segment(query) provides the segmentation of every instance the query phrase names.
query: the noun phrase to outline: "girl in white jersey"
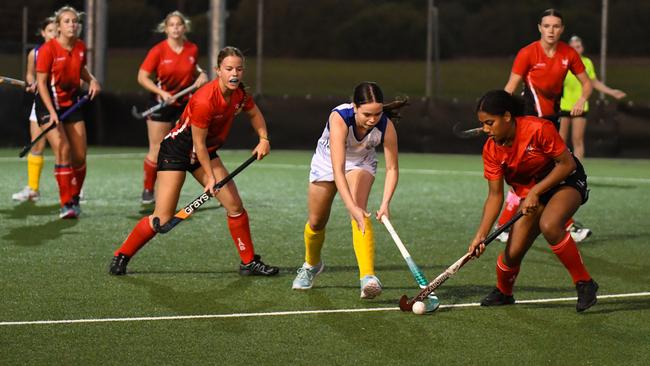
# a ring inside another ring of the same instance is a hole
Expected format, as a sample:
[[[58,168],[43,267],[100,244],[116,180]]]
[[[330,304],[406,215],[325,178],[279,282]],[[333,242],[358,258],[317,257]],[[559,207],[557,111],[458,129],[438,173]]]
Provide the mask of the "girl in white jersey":
[[[397,137],[394,125],[390,118],[393,112],[405,105],[406,101],[397,101],[387,105],[383,105],[383,93],[377,84],[372,82],[363,82],[354,88],[353,103],[340,105],[332,110],[327,123],[312,159],[308,192],[308,220],[304,229],[304,237],[306,250],[305,261],[293,282],[292,288],[296,290],[309,290],[313,285],[313,280],[324,268],[320,256],[325,237],[325,227],[328,221],[334,197],[338,191],[351,217],[354,249],[359,269],[361,292],[361,298],[370,299],[379,295],[382,290],[381,283],[375,275],[374,266],[374,241],[372,228],[367,207],[370,190],[375,178],[377,167],[375,148],[383,143],[386,169],[384,192],[381,204],[376,214],[377,219],[384,215],[389,217],[389,204],[398,182],[398,154]]]
[[[18,201],[37,201],[40,197],[39,189],[40,185],[40,178],[44,163],[43,152],[45,148],[46,140],[42,139],[31,148],[30,152],[27,156],[28,174],[28,185],[18,192],[12,195],[12,199]],[[27,71],[25,76],[25,80],[27,85],[26,91],[32,93],[36,93],[36,75],[35,68],[39,45],[29,52],[27,60]],[[41,24],[39,33],[45,43],[57,36],[57,26],[54,17],[47,17]],[[41,133],[41,129],[38,124],[33,102],[30,117],[30,135],[32,140]]]

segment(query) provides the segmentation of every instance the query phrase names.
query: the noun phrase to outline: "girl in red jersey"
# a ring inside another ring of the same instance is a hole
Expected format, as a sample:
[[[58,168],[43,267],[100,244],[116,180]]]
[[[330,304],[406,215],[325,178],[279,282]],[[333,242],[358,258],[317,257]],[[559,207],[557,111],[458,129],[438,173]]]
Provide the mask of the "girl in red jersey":
[[[59,121],[58,115],[62,114],[73,105],[80,93],[80,83],[82,79],[89,84],[88,94],[91,100],[100,92],[100,84],[86,68],[86,49],[84,43],[78,39],[81,14],[71,7],[65,5],[55,13],[55,20],[59,31],[58,36],[40,47],[36,66],[38,98],[36,98],[36,113],[42,128],[47,128],[51,122],[58,125],[46,135],[55,156],[55,175],[59,188],[61,210],[59,218],[77,218],[80,214],[79,195],[86,173],[86,156],[87,146],[85,125],[82,112],[77,109],[64,120]]]
[[[153,94],[152,106],[164,101],[169,101],[173,95],[190,86],[199,87],[208,81],[207,74],[198,66],[198,47],[193,43],[187,40],[185,34],[190,31],[191,25],[189,20],[179,10],[168,14],[158,26],[156,31],[167,34],[167,38],[154,46],[148,53],[139,70],[137,79],[139,84]],[[178,119],[189,99],[188,94],[168,106],[150,115],[147,120],[149,150],[144,160],[144,187],[142,195],[142,204],[154,203],[154,187],[156,179],[157,163],[158,154],[161,142]],[[155,75],[156,82],[152,80]]]
[[[45,148],[46,140],[40,139],[32,148],[27,156],[28,178],[28,184],[20,191],[12,195],[12,199],[18,201],[37,201],[40,197],[40,178],[44,163],[43,152]],[[35,93],[37,85],[36,80],[36,73],[35,69],[38,52],[40,45],[30,51],[27,58],[27,71],[25,76],[25,80],[27,85],[26,91],[30,93]],[[45,43],[57,36],[57,26],[54,17],[47,17],[41,24],[39,33]],[[29,120],[31,140],[34,140],[41,132],[36,115],[35,106],[33,103]]]
[[[588,200],[587,178],[581,163],[571,154],[551,122],[537,117],[523,115],[520,102],[502,89],[489,92],[480,99],[477,108],[477,115],[484,131],[489,137],[483,148],[484,176],[488,181],[488,193],[479,227],[469,247],[469,252],[480,256],[486,248],[482,243],[496,219],[503,202],[504,179],[522,200],[520,207],[524,216],[513,225],[508,242],[503,253],[499,255],[496,266],[497,278],[497,287],[481,301],[482,306],[508,305],[514,303],[513,288],[523,257],[541,233],[570,274],[578,294],[576,310],[582,312],[596,303],[598,286],[585,267],[575,242],[565,228],[565,222]]]
[[[152,215],[141,219],[119,248],[115,252],[109,271],[111,275],[124,275],[130,258],[151,239],[155,236],[152,221],[155,216],[164,224],[174,215],[181,189],[185,180],[186,172],[190,172],[199,183],[204,186],[205,191],[215,196],[226,210],[228,226],[233,240],[241,258],[239,273],[243,275],[261,275],[270,276],[279,273],[279,268],[264,264],[254,250],[249,225],[249,220],[234,182],[230,181],[218,193],[213,190],[216,182],[229,175],[217,153],[227,137],[235,116],[243,110],[248,116],[254,129],[259,136],[259,142],[252,152],[260,160],[269,153],[270,149],[265,120],[262,114],[241,82],[244,71],[244,59],[242,53],[235,47],[226,47],[220,51],[217,61],[217,79],[205,85],[192,96],[174,129],[166,136],[161,144],[158,159],[158,188],[156,192],[155,208]]]
[[[541,117],[550,120],[559,127],[560,100],[562,95],[564,80],[569,70],[573,73],[579,81],[582,87],[582,93],[571,110],[570,115],[577,116],[582,114],[586,103],[592,91],[592,83],[587,75],[579,54],[570,46],[560,40],[564,27],[562,15],[556,9],[546,9],[539,18],[538,28],[540,35],[540,40],[532,43],[521,49],[514,60],[511,73],[504,90],[511,94],[515,92],[521,82],[524,81],[524,114]],[[499,218],[498,223],[502,225],[510,219],[517,209],[519,201],[514,193],[509,191],[503,213]],[[590,229],[578,227],[571,218],[567,223],[567,227],[577,241],[582,241],[592,233]],[[507,231],[498,238],[502,241],[507,241]]]

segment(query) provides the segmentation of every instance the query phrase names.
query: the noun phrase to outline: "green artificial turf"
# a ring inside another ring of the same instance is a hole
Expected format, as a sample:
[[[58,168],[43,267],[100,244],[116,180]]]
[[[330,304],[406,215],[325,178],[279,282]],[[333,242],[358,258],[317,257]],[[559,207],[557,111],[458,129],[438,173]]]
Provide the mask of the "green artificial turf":
[[[291,291],[291,283],[304,255],[303,228],[306,218],[306,189],[311,152],[275,151],[234,178],[250,216],[254,245],[265,261],[282,268],[277,278],[241,278],[237,272],[239,259],[227,229],[224,210],[210,202],[166,235],[158,235],[131,260],[127,277],[109,277],[107,268],[113,253],[139,219],[152,209],[139,203],[144,149],[90,148],[85,192],[88,198],[79,220],[59,220],[57,191],[53,176],[51,154],[48,150],[42,181],[42,199],[36,203],[14,204],[9,196],[26,184],[26,162],[17,158],[17,150],[0,150],[0,255],[0,365],[101,364],[161,365],[310,364],[465,364],[642,365],[650,358],[650,296],[605,298],[583,314],[575,313],[575,301],[522,304],[503,308],[457,307],[479,301],[495,284],[495,259],[503,244],[494,242],[481,259],[470,262],[437,291],[444,308],[422,317],[396,310],[400,295],[419,292],[409,271],[384,227],[374,220],[377,272],[385,291],[377,300],[360,301],[358,274],[351,242],[350,221],[340,199],[336,198],[327,230],[323,256],[326,268],[310,292]],[[482,177],[480,155],[400,154],[400,182],[391,206],[391,222],[430,281],[465,252],[479,221],[487,185]],[[586,266],[600,285],[599,295],[650,292],[650,266],[647,255],[650,232],[646,223],[650,205],[650,160],[589,159],[585,162],[591,189],[590,200],[575,217],[594,231],[594,235],[579,246]],[[576,296],[570,277],[543,240],[539,238],[524,260],[515,290],[516,300],[552,299]],[[200,194],[202,188],[188,177],[178,206],[185,205]],[[247,158],[247,151],[222,151],[221,156],[231,171]],[[372,213],[380,202],[383,184],[382,164],[369,202]],[[381,311],[299,314],[291,312],[345,309],[374,309]],[[279,313],[264,316],[192,317],[202,315]],[[92,322],[26,324],[19,322],[85,320]],[[154,317],[191,317],[163,320]]]

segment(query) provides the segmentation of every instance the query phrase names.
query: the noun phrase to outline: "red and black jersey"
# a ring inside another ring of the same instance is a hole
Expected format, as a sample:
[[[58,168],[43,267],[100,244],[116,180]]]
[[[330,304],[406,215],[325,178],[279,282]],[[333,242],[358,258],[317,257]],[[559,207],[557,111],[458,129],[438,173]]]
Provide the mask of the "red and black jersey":
[[[556,115],[559,111],[559,103],[562,95],[564,78],[569,70],[576,75],[585,71],[585,67],[581,60],[579,55],[574,49],[564,42],[558,42],[555,54],[551,58],[546,55],[541,45],[541,41],[535,41],[519,51],[513,63],[512,72],[521,76],[525,84],[524,94],[526,110],[526,114],[540,117]]]
[[[64,49],[55,38],[45,43],[39,48],[38,57],[36,63],[36,73],[47,73],[49,89],[53,104],[57,110],[63,107],[70,107],[73,103],[73,97],[79,93],[80,87],[82,69],[86,64],[86,49],[85,45],[81,40],[77,40],[70,51]]]
[[[228,101],[222,96],[218,78],[210,82],[201,87],[190,99],[176,126],[172,130],[165,138],[176,139],[180,134],[191,135],[191,126],[195,126],[208,129],[208,133],[206,139],[206,145],[209,152],[214,151],[221,147],[224,143],[228,135],[235,116],[243,110],[248,111],[255,107],[255,103],[251,96],[239,88],[233,91]]]
[[[512,186],[516,194],[520,197],[525,197],[531,188],[549,174],[555,165],[555,159],[568,149],[551,121],[531,116],[516,117],[516,133],[511,147],[497,144],[492,138],[488,139],[483,148],[484,176],[489,180],[497,180],[503,177],[508,184]]]
[[[173,51],[166,40],[164,40],[155,45],[148,53],[140,68],[145,71],[156,74],[157,82],[159,87],[173,95],[192,85],[195,79],[195,74],[198,55],[198,47],[193,43],[188,41],[184,41],[182,50],[179,54]],[[185,101],[190,97],[185,96],[181,99]]]

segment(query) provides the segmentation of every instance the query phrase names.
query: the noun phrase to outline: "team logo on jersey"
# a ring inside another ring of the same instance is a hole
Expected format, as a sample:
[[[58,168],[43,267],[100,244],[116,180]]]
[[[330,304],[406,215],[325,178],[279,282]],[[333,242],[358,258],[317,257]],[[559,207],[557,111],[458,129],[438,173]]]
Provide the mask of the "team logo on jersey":
[[[163,59],[161,62],[161,64],[169,64],[173,62],[171,59]]]
[[[568,67],[568,59],[564,58],[566,59],[563,59],[561,60],[562,66],[563,67],[565,68]]]
[[[82,58],[84,57],[84,52],[82,51],[79,52],[79,57]]]
[[[193,63],[195,62],[195,58],[192,56],[190,56],[189,59],[190,63],[194,64]]]
[[[545,68],[546,67],[546,63],[542,62],[538,63],[537,63],[532,67],[535,69]]]

